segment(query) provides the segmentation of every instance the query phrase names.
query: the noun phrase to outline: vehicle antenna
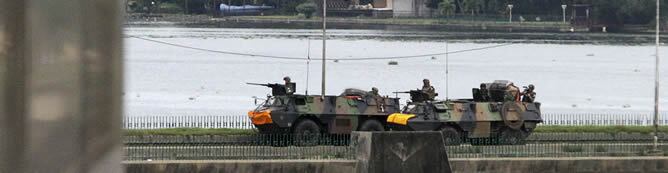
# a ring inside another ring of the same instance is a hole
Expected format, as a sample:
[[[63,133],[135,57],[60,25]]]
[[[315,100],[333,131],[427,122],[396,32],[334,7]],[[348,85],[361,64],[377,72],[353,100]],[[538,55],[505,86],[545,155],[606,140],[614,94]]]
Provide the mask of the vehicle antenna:
[[[306,38],[308,39],[307,58],[306,65],[307,69],[306,76],[306,80],[305,95],[308,95],[309,77],[310,71],[310,60],[311,62],[310,53],[310,46],[311,46],[310,42],[310,38]]]
[[[449,52],[448,47],[448,42],[446,41],[445,49],[446,49],[445,59],[446,69],[445,67],[446,79],[446,100],[449,100],[449,89],[448,91],[449,83],[449,72],[448,65],[449,67],[448,56]]]

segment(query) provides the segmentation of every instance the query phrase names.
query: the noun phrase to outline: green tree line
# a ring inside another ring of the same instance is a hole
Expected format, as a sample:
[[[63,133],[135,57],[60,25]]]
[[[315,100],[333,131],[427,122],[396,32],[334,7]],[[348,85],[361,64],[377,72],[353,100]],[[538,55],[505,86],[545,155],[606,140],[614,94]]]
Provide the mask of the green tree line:
[[[573,4],[588,4],[592,5],[591,16],[594,21],[598,23],[613,25],[634,24],[650,24],[654,22],[655,8],[655,0],[427,0],[426,6],[438,11],[442,15],[446,16],[451,15],[507,15],[509,11],[506,5],[513,4],[513,13],[519,15],[535,15],[558,16],[562,16],[562,10],[561,5],[568,5],[566,15],[570,15]],[[127,0],[129,5],[128,7],[131,12],[185,13],[210,13],[218,9],[217,5],[221,3],[232,5],[267,5],[277,7],[274,14],[287,15],[293,15],[298,13],[296,7],[307,2],[312,2],[312,0]],[[661,6],[662,11],[665,11],[662,16],[668,16],[668,3],[663,3]]]

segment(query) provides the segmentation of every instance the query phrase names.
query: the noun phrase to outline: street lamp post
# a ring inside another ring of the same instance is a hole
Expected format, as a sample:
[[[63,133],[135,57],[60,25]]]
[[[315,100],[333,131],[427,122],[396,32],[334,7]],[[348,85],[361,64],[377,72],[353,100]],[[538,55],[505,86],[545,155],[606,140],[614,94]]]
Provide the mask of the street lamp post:
[[[562,9],[563,23],[566,23],[566,19],[565,12],[567,5],[563,4],[565,5],[561,5]]]
[[[507,6],[509,10],[509,22],[512,23],[512,11],[513,5],[512,4],[508,4]]]
[[[659,0],[656,0],[656,26],[655,30],[656,34],[655,41],[656,46],[655,59],[655,79],[654,112],[654,123],[653,121],[654,129],[654,150],[657,151],[658,140],[658,132],[659,104],[659,64],[660,64],[659,60],[659,56],[660,36],[659,37],[660,31],[660,4]]]
[[[153,12],[155,4],[155,1],[151,1],[151,4],[149,8],[149,14],[151,14]]]

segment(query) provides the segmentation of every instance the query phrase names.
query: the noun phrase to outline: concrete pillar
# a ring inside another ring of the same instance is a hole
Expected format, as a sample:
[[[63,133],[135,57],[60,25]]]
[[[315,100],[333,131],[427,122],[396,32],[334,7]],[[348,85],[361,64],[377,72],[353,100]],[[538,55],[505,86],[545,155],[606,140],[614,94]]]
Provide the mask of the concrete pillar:
[[[120,129],[122,114],[121,106],[122,74],[121,1],[97,0],[0,0],[0,172],[123,172],[120,165],[121,157]]]
[[[450,173],[451,170],[441,132],[422,132],[408,131],[406,132],[353,132],[351,136],[351,145],[356,149],[357,173]]]

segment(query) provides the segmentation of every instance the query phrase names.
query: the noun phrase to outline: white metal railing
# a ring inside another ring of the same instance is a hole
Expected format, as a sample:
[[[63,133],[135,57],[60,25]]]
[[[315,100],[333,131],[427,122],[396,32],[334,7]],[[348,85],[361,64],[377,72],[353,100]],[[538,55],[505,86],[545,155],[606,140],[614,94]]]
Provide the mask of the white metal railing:
[[[223,128],[246,129],[252,129],[254,127],[249,118],[244,115],[220,116],[202,116],[186,115],[184,116],[128,116],[123,118],[123,128],[128,129],[148,129],[171,128]],[[582,125],[639,125],[644,126],[653,124],[653,115],[650,113],[543,113],[542,117],[544,121],[541,125],[573,125],[577,126]],[[668,113],[663,112],[659,119],[659,124],[668,124]]]

